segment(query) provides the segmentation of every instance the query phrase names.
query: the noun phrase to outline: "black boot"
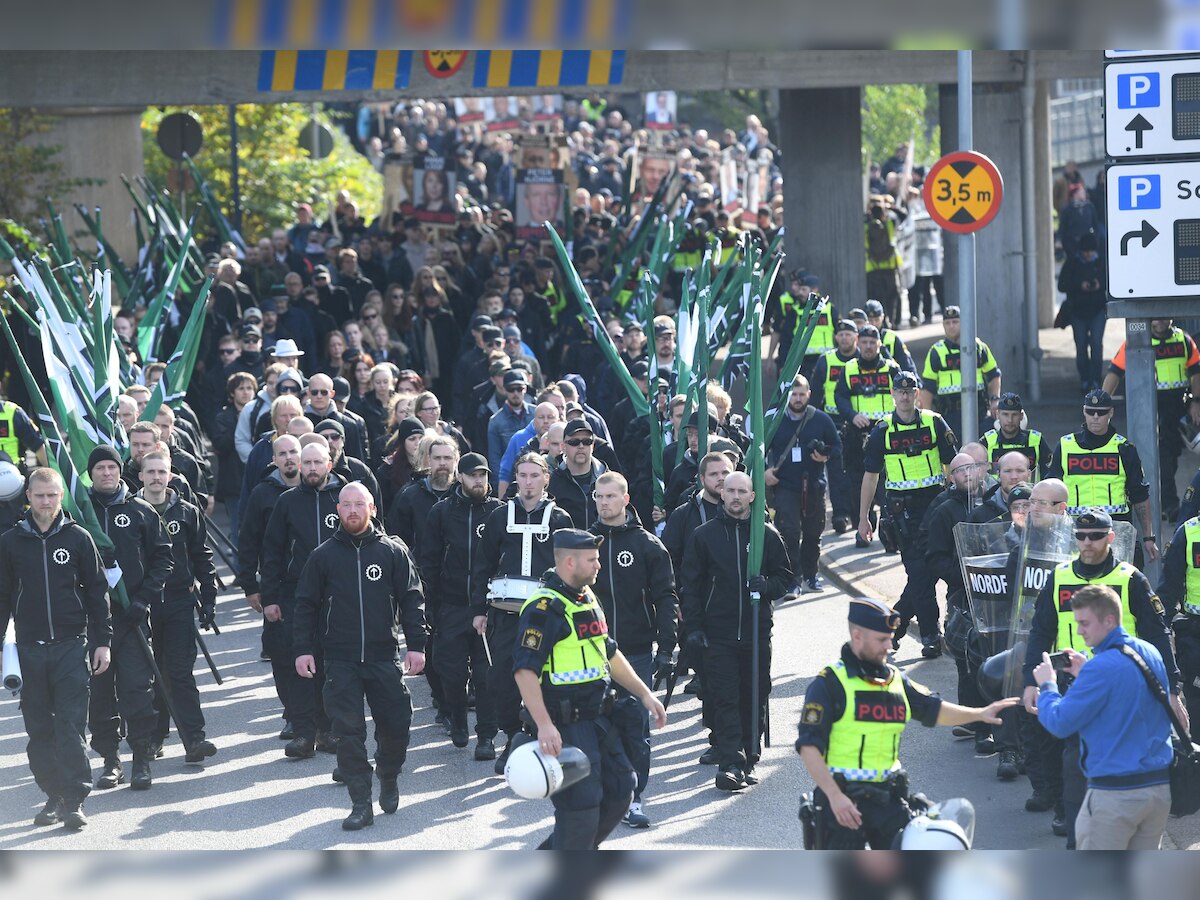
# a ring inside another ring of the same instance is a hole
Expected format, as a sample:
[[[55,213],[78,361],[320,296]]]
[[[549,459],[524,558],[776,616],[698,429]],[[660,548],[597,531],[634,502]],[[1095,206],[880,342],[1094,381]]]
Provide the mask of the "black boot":
[[[387,814],[393,814],[398,810],[399,800],[398,775],[394,775],[379,773],[380,788],[379,797],[379,804],[383,812]]]
[[[150,789],[152,785],[152,775],[150,763],[152,757],[152,748],[148,747],[134,751],[130,785],[133,790],[141,791]]]
[[[63,803],[60,797],[49,797],[43,808],[35,817],[33,821],[34,826],[45,827],[59,823],[62,819],[62,809]]]
[[[201,737],[188,742],[185,757],[186,763],[201,763],[205,759],[216,755],[217,749],[213,743]]]
[[[495,774],[500,775],[504,775],[507,760],[513,749],[515,749],[513,742],[513,735],[506,735],[507,739],[505,747],[501,754],[496,760],[494,767]]]
[[[373,811],[370,805],[360,807],[356,806],[347,818],[342,821],[342,829],[348,831],[355,831],[360,830],[365,827],[373,825],[374,821]]]
[[[346,781],[352,805],[352,812],[342,823],[343,830],[356,831],[373,824],[374,819],[372,807],[372,782],[370,774],[351,777]]]
[[[465,748],[469,742],[468,717],[466,709],[452,711],[450,718],[450,737],[454,746],[458,748]]]
[[[104,757],[104,768],[95,785],[97,790],[111,789],[122,783],[124,779],[122,764],[119,756],[115,755]]]
[[[474,754],[474,759],[478,761],[486,761],[495,760],[497,756],[492,738],[478,737],[477,744]]]
[[[285,747],[285,755],[290,758],[303,759],[311,758],[315,756],[315,741],[311,738],[301,736],[297,736],[290,741]]]
[[[63,813],[62,820],[65,827],[70,830],[79,830],[87,825],[87,821],[83,808],[83,799],[75,801],[64,801],[63,806]]]

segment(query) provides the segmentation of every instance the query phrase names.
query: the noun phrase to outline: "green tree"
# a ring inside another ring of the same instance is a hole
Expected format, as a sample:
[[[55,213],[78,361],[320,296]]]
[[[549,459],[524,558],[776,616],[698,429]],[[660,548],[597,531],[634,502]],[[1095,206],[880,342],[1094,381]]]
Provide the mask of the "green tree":
[[[68,178],[60,157],[62,146],[47,142],[44,138],[56,125],[58,119],[29,108],[0,109],[0,230],[13,244],[24,243],[30,238],[29,232],[41,232],[37,222],[48,214],[44,204],[46,197],[61,197],[82,186],[101,183],[96,179]]]
[[[937,123],[937,87],[914,84],[891,85],[868,85],[862,90],[862,148],[864,169],[869,162],[881,163],[891,156],[900,143],[914,141],[914,164],[928,166],[940,156],[940,128]]]
[[[331,127],[327,115],[318,111],[317,120],[331,129],[334,136],[334,151],[323,160],[314,160],[298,144],[301,129],[310,121],[310,108],[304,104],[238,105],[237,109],[239,173],[244,236],[248,242],[269,234],[272,229],[293,223],[296,203],[311,202],[319,220],[326,218],[329,203],[339,190],[346,190],[358,206],[360,214],[370,223],[380,212],[383,188],[382,177],[364,156],[356,151],[341,128]],[[203,133],[203,145],[194,160],[226,216],[232,221],[233,205],[230,164],[230,138],[226,106],[182,108],[170,107],[150,109],[142,117],[146,175],[162,187],[174,181],[175,162],[164,155],[156,142],[160,119],[173,112],[188,111],[199,120]]]

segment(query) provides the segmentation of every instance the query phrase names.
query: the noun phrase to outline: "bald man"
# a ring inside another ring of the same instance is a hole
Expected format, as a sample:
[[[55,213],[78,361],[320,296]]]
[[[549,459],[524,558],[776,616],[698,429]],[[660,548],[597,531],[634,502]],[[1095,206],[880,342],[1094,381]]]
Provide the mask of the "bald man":
[[[285,747],[285,755],[291,758],[311,758],[318,747],[326,752],[335,752],[335,744],[328,734],[329,722],[321,707],[319,691],[324,681],[323,667],[319,667],[313,680],[301,678],[295,670],[293,622],[297,591],[303,567],[312,553],[334,534],[339,524],[337,500],[344,481],[333,472],[328,446],[318,442],[304,447],[300,456],[300,483],[280,495],[271,514],[263,540],[261,580],[261,600],[266,621],[264,644],[271,661],[277,689],[285,707],[294,718],[290,722],[294,736]]]
[[[303,679],[313,679],[317,672],[316,652],[322,651],[326,679],[323,698],[337,744],[338,769],[351,797],[352,811],[342,824],[344,830],[357,830],[373,824],[371,769],[367,756],[364,698],[371,711],[377,743],[375,758],[380,786],[379,801],[384,813],[395,813],[399,804],[398,775],[406,757],[412,714],[411,697],[403,681],[403,673],[418,675],[424,669],[427,632],[420,578],[403,542],[389,537],[373,521],[375,510],[371,491],[357,481],[341,489],[337,503],[338,526],[330,539],[314,550],[305,562],[296,596],[293,642],[296,674]],[[398,632],[403,629],[406,651],[401,672]]]
[[[308,386],[308,403],[304,410],[304,415],[316,426],[327,419],[339,422],[342,426],[345,434],[344,451],[348,456],[364,461],[368,459],[367,440],[365,432],[359,422],[339,411],[335,402],[335,391],[332,379],[326,374],[316,374],[310,380]]]
[[[985,492],[983,503],[972,512],[969,521],[979,523],[1006,519],[1008,515],[1008,498],[1011,491],[1016,485],[1032,481],[1032,471],[1028,456],[1022,451],[1011,451],[998,458],[996,465],[999,484]]]
[[[512,481],[516,460],[526,449],[529,442],[535,442],[533,449],[538,450],[542,438],[553,424],[564,421],[564,415],[556,404],[548,401],[540,402],[534,409],[532,421],[526,426],[512,435],[501,457],[497,460],[492,459],[491,447],[489,451],[489,462],[496,471],[498,496],[502,498],[507,496],[508,488]]]

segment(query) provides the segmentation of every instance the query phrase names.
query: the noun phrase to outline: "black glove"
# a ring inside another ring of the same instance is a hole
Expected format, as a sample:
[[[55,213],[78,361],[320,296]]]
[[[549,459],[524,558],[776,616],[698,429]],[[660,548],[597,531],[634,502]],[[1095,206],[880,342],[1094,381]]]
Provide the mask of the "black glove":
[[[709,645],[706,634],[702,631],[695,631],[688,635],[687,640],[688,645],[694,650],[701,650],[706,649]]]
[[[140,626],[146,622],[149,610],[146,604],[136,600],[131,600],[124,617],[131,624]]]
[[[767,581],[766,577],[759,575],[750,578],[748,583],[749,589],[751,593],[757,593],[760,597],[765,594],[767,587]]]
[[[674,673],[674,665],[671,654],[665,653],[659,653],[655,658],[655,667],[653,677],[653,682],[658,683],[667,679]]]
[[[215,602],[209,603],[202,603],[199,609],[199,626],[204,630],[212,630],[215,625]]]

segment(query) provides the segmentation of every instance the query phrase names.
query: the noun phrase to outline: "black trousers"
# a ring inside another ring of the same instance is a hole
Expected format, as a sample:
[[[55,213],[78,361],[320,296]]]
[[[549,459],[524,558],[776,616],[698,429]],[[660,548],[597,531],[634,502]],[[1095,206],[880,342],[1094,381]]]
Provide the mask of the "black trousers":
[[[88,724],[91,731],[91,747],[104,758],[118,757],[123,720],[129,746],[135,753],[143,751],[152,741],[157,718],[154,706],[153,673],[143,647],[127,620],[115,623],[111,649],[111,664],[106,672],[92,679],[89,704]],[[143,635],[149,630],[143,624]]]
[[[1158,446],[1160,470],[1160,489],[1161,505],[1164,510],[1177,510],[1180,502],[1176,485],[1176,477],[1180,456],[1184,451],[1182,436],[1179,429],[1179,419],[1185,412],[1178,408],[1173,410],[1160,410],[1158,424]]]
[[[478,737],[492,739],[497,735],[496,708],[488,690],[489,666],[482,636],[477,633],[472,625],[473,614],[469,607],[450,604],[443,602],[437,610],[437,628],[432,642],[435,649],[435,661],[441,686],[445,710],[453,717],[460,716],[465,720],[468,710],[468,680],[475,685],[476,733]]]
[[[817,574],[822,536],[825,526],[825,485],[806,483],[803,489],[798,491],[780,485],[775,488],[774,501],[776,514],[775,523],[781,534],[790,559],[794,561],[797,577],[810,578]]]
[[[325,707],[330,714],[332,734],[337,740],[337,765],[355,807],[369,805],[372,797],[371,767],[367,757],[364,700],[369,708],[375,726],[376,750],[375,758],[380,779],[394,778],[398,775],[406,758],[412,717],[412,705],[399,660],[360,663],[328,659],[324,661],[325,679],[322,693]]]
[[[960,659],[956,657],[955,662],[958,675],[958,703],[965,706],[976,707],[986,706],[988,701],[983,697],[978,685],[977,677],[978,673],[977,669],[971,664],[969,659]],[[984,723],[974,723],[969,726],[980,739],[992,733],[992,726]]]
[[[591,767],[589,777],[551,796],[555,813],[555,830],[544,847],[556,850],[594,850],[611,833],[627,811],[633,794],[634,776],[617,729],[607,717],[598,718],[557,725],[564,746],[576,746],[588,757]]]
[[[1002,711],[1000,715],[1002,723],[999,727],[994,728],[993,733],[997,751],[1011,751],[1022,752],[1025,748],[1025,738],[1028,733],[1028,727],[1023,720],[1031,718],[1021,705]]]
[[[710,639],[709,647],[704,651],[703,688],[710,710],[719,766],[724,769],[733,765],[747,772],[757,763],[759,755],[755,747],[755,736],[762,733],[764,713],[771,687],[770,671],[771,659],[770,633],[761,634],[758,674],[759,684],[759,706],[757,723],[753,715],[752,694],[752,644],[748,635],[743,641]]]
[[[201,710],[200,697],[194,674],[194,667],[197,656],[197,645],[193,626],[194,608],[190,596],[169,598],[164,603],[156,604],[151,610],[154,655],[178,718],[176,724],[186,748],[205,739],[205,721]],[[165,739],[170,729],[170,714],[161,697],[155,694],[157,717],[155,736],[158,741]]]
[[[1063,741],[1050,734],[1034,716],[1028,716],[1029,724],[1025,726],[1026,766],[1031,785],[1036,792],[1044,794],[1059,807],[1063,801],[1064,775],[1063,768]]]
[[[325,674],[321,652],[315,654],[317,673],[312,679],[303,678],[296,673],[292,625],[289,618],[290,611],[285,609],[283,621],[264,623],[264,646],[271,660],[273,677],[284,706],[284,717],[292,726],[296,736],[315,740],[317,731],[329,731],[329,719],[324,710],[321,695]]]
[[[1200,710],[1200,660],[1200,617],[1190,615],[1176,620],[1173,627],[1175,636],[1176,660],[1181,672],[1185,704],[1189,711]],[[1196,713],[1196,720],[1191,725],[1191,737],[1194,742],[1200,734],[1200,713]]]
[[[931,286],[938,299],[939,310],[945,311],[945,298],[944,279],[942,275],[917,276],[913,287],[909,292],[909,308],[911,317],[922,317],[928,320],[932,314],[932,301]]]
[[[487,618],[487,639],[493,661],[487,679],[487,693],[495,710],[494,719],[498,727],[510,737],[522,730],[520,718],[521,699],[513,674],[513,653],[517,639],[518,615],[489,607]],[[480,705],[477,696],[476,706],[477,712]]]
[[[924,539],[920,536],[920,526],[929,503],[906,499],[903,513],[898,515],[893,510],[893,519],[896,523],[900,536],[902,562],[907,576],[906,585],[895,608],[905,622],[917,617],[922,638],[934,637],[939,634],[941,618],[935,590],[935,579],[926,561],[926,548]]]
[[[436,645],[437,631],[439,627],[441,603],[436,601],[430,602],[427,598],[426,607],[427,620],[432,632],[425,649],[426,663],[423,673],[430,688],[432,704],[440,710],[445,702],[443,683],[437,660],[439,649]]]
[[[819,788],[814,789],[814,803],[817,807],[816,828],[819,849],[838,850],[859,850],[867,846],[876,850],[891,850],[895,839],[913,817],[905,800],[889,792],[886,800],[874,793],[868,796],[857,793],[852,785],[847,788],[847,793],[855,803],[861,815],[862,827],[851,830],[839,824],[832,812],[827,795]],[[887,788],[879,785],[881,794]]]
[[[826,465],[828,488],[833,518],[843,517],[853,522],[857,518],[860,499],[858,495],[852,495],[852,488],[846,472],[844,457],[844,450],[838,450],[831,455]],[[845,428],[839,424],[841,419],[831,413],[840,433],[845,434]],[[857,488],[861,493],[861,476]]]
[[[27,754],[34,780],[47,797],[61,797],[69,802],[84,799],[92,789],[91,769],[84,734],[87,721],[90,674],[86,640],[83,636],[48,644],[19,644],[18,651],[23,677],[20,706],[28,739]]]
[[[1062,773],[1063,789],[1062,798],[1068,832],[1068,848],[1075,848],[1075,823],[1087,791],[1087,782],[1081,768],[1081,746],[1079,736],[1076,734],[1063,740]]]

